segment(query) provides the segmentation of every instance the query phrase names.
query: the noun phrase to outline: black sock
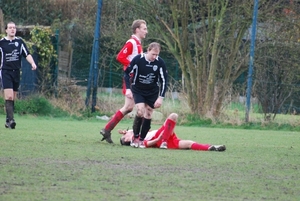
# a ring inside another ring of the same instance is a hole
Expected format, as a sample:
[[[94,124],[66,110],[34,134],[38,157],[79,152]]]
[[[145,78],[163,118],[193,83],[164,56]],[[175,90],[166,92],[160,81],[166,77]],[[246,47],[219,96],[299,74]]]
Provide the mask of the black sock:
[[[135,117],[133,125],[133,129],[134,137],[137,138],[139,137],[141,126],[143,121],[143,117],[141,117],[135,116]]]
[[[144,139],[146,136],[151,127],[151,119],[144,119],[141,130],[141,133],[140,140],[144,140]]]
[[[5,100],[6,115],[8,120],[10,121],[11,120],[14,118],[14,113],[13,115],[14,111],[14,101],[12,100]]]

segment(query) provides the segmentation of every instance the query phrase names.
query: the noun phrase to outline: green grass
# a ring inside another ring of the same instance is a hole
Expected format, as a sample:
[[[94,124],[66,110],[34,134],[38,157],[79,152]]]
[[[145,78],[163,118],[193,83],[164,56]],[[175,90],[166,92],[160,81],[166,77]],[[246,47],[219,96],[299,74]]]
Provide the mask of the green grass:
[[[136,149],[119,145],[118,140],[120,135],[116,133],[118,128],[126,128],[132,124],[131,120],[122,121],[113,132],[114,145],[101,142],[99,132],[106,122],[94,119],[77,121],[79,120],[26,116],[16,116],[17,126],[15,130],[9,130],[0,125],[0,200],[6,201],[49,200],[53,201],[62,200],[160,200],[180,201],[185,200],[270,200],[295,201],[300,199],[300,132],[210,128],[188,127],[178,126],[175,130],[179,137],[196,141],[201,143],[226,144],[227,148],[226,152],[205,152],[185,150]],[[0,114],[0,118],[4,123],[5,116]],[[160,125],[152,125],[153,130]]]

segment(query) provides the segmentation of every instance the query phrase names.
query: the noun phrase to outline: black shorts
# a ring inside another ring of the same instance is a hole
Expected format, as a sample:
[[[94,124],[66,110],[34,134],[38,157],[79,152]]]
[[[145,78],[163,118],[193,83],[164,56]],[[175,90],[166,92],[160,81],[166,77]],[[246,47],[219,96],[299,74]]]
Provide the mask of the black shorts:
[[[13,91],[18,91],[18,90],[20,83],[20,70],[10,70],[2,69],[1,71],[2,85],[3,89],[13,89]]]
[[[158,97],[159,93],[159,87],[155,87],[155,88],[148,90],[150,89],[144,90],[146,89],[139,89],[137,88],[133,85],[131,88],[132,91],[135,104],[140,103],[145,103],[150,106],[150,107],[154,109],[154,104]]]

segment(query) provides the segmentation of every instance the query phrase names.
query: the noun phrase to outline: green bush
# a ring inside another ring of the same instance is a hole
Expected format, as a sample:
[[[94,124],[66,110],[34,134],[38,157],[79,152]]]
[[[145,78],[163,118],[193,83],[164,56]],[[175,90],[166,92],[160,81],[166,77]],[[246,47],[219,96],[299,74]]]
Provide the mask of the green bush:
[[[34,96],[24,99],[15,101],[15,113],[22,114],[27,114],[44,115],[50,115],[53,108],[46,98],[42,97]]]
[[[43,116],[49,116],[58,117],[69,116],[67,112],[64,111],[59,108],[53,107],[51,103],[44,97],[40,96],[30,96],[26,98],[18,100],[15,101],[15,113],[18,114],[22,115],[27,114]],[[0,97],[0,107],[4,109],[0,109],[0,114],[5,114],[5,101],[3,97]]]

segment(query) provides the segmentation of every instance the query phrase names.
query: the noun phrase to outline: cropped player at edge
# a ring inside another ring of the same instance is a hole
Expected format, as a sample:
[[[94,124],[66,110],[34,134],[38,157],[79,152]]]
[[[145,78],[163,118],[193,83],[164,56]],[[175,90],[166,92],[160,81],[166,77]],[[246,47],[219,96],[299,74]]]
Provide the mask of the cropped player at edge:
[[[5,27],[6,33],[8,35],[0,40],[0,56],[1,60],[0,65],[0,75],[2,80],[2,84],[4,91],[5,104],[6,114],[6,118],[5,127],[11,129],[15,129],[16,123],[14,117],[14,105],[17,94],[19,88],[21,76],[21,61],[23,56],[30,63],[32,70],[36,70],[37,67],[24,41],[20,38],[16,36],[16,26],[14,22],[8,22]]]

